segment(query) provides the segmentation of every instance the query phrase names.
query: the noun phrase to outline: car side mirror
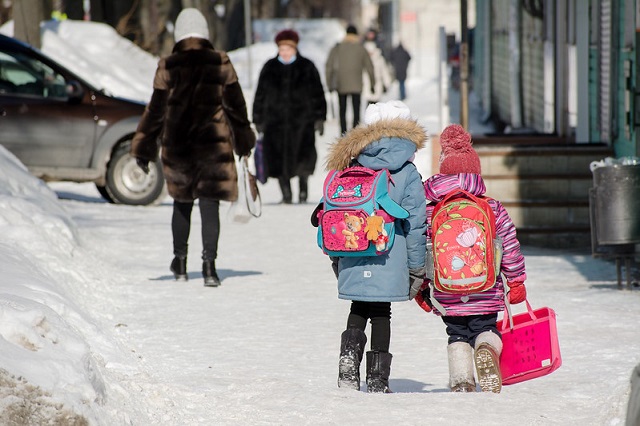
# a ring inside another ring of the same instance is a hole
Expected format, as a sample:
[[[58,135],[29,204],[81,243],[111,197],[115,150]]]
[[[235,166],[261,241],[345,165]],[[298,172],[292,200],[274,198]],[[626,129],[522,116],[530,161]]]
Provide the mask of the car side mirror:
[[[74,80],[67,81],[66,90],[68,97],[70,103],[79,103],[82,99],[84,95],[84,90],[82,86],[78,81]]]

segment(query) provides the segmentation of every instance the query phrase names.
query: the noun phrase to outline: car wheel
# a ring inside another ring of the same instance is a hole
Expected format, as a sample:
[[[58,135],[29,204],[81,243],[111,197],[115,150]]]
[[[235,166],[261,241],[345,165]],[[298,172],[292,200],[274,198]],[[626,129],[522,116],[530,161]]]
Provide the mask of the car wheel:
[[[136,163],[135,158],[129,154],[130,146],[130,141],[127,141],[116,148],[107,166],[106,183],[105,189],[112,202],[117,204],[140,205],[156,204],[162,201],[166,194],[165,189],[165,184],[159,160],[149,164],[149,173],[145,174],[142,170]]]
[[[96,187],[99,193],[107,202],[112,203],[114,202],[107,191],[105,186],[101,186],[97,184],[96,183]]]

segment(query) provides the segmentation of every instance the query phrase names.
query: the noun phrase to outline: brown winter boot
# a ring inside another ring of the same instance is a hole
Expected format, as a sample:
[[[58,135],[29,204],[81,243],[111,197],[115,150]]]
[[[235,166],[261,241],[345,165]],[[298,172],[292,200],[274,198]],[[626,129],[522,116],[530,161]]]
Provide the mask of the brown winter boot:
[[[492,332],[483,332],[476,338],[475,347],[475,364],[479,385],[483,392],[489,392],[500,393],[502,385],[502,380],[499,361],[502,348],[502,342],[500,337],[496,334]]]
[[[355,328],[349,328],[341,334],[341,346],[339,362],[339,368],[338,387],[360,390],[360,366],[364,350],[367,340],[365,333],[359,329]]]
[[[476,392],[476,384],[474,378],[474,369],[473,348],[466,342],[455,342],[448,345],[447,349],[448,355],[449,377],[449,384],[452,392]]]

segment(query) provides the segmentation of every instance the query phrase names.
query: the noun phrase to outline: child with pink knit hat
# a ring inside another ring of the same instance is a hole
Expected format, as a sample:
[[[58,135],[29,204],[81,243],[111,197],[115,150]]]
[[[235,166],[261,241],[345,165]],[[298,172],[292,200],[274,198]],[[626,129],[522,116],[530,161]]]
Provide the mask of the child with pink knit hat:
[[[474,365],[481,391],[500,393],[502,382],[499,366],[499,359],[502,348],[501,336],[496,326],[498,313],[504,310],[505,287],[509,288],[508,297],[510,304],[519,304],[527,298],[524,283],[526,277],[524,260],[516,234],[516,229],[506,210],[500,202],[484,195],[486,188],[482,178],[480,160],[471,143],[471,136],[457,123],[444,128],[440,140],[442,149],[439,172],[425,181],[424,186],[427,203],[427,239],[433,239],[432,221],[435,205],[453,191],[462,190],[487,201],[495,216],[496,237],[502,240],[502,261],[496,271],[495,284],[487,290],[470,294],[458,294],[437,290],[429,278],[425,282],[415,300],[426,311],[440,316],[445,324],[448,340],[449,385],[453,392],[475,392]],[[506,286],[503,281],[502,274],[506,279]]]

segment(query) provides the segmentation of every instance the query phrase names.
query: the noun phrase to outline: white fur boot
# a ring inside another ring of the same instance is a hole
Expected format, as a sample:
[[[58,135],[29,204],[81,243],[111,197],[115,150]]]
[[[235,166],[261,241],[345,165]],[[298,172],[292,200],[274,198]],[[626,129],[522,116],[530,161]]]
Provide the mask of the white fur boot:
[[[474,377],[474,371],[473,348],[466,342],[455,342],[448,345],[447,349],[449,370],[449,384],[452,392],[475,392],[476,388]]]
[[[475,365],[479,384],[483,392],[491,392],[498,393],[501,391],[502,383],[499,360],[502,349],[502,341],[499,335],[492,332],[483,332],[477,336],[475,344]]]

